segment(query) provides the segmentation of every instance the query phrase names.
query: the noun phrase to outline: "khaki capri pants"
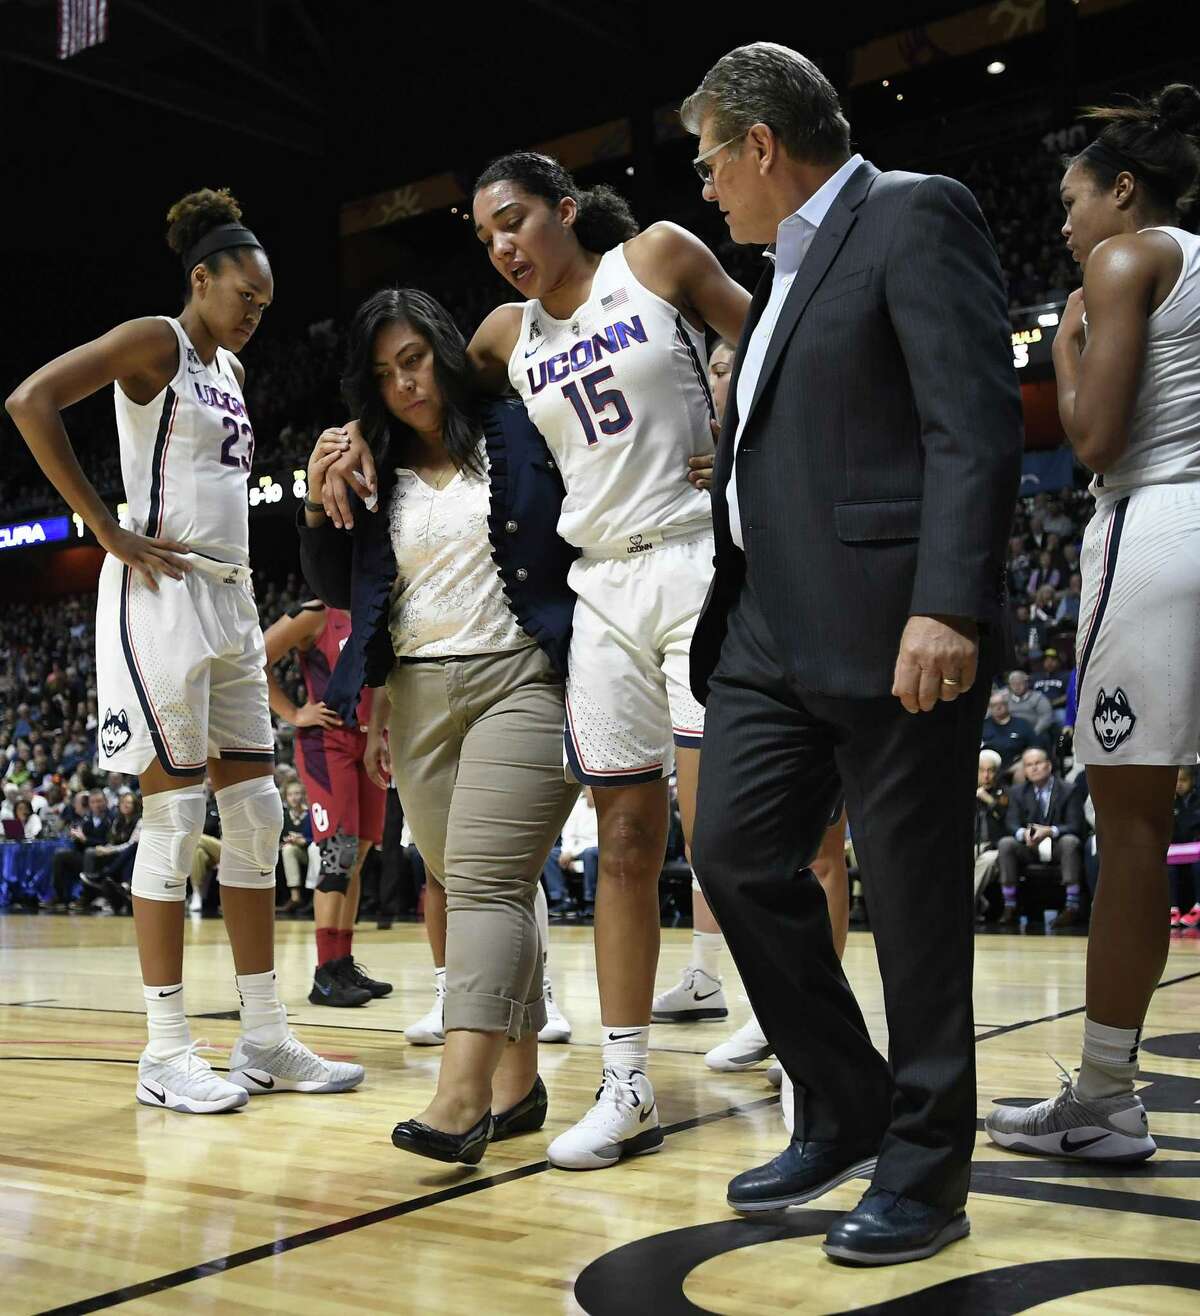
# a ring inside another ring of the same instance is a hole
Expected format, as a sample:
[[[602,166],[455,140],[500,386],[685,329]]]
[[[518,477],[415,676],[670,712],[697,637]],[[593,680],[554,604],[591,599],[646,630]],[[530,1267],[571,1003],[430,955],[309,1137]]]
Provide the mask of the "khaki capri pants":
[[[543,953],[533,903],[542,868],[580,789],[565,780],[563,768],[564,685],[538,645],[522,649],[471,657],[397,662],[386,684],[390,700],[389,745],[393,776],[414,841],[430,875],[445,888],[447,900],[445,1028],[507,1033],[513,1041],[540,1030],[546,1019],[542,988]]]

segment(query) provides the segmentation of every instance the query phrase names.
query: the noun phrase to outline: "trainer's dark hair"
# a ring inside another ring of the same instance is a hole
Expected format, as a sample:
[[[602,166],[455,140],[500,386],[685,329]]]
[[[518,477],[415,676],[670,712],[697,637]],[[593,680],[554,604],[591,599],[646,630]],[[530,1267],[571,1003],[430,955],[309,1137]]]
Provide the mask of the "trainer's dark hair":
[[[444,445],[455,464],[482,476],[485,472],[478,450],[481,428],[478,404],[467,363],[465,339],[444,306],[419,289],[391,287],[375,292],[360,305],[349,327],[346,363],[342,381],[343,398],[353,414],[358,417],[364,435],[378,463],[392,440],[400,441],[408,427],[387,409],[375,377],[374,356],[375,340],[380,330],[393,323],[406,323],[428,341],[434,357],[434,374],[442,396]]]
[[[734,49],[718,61],[705,76],[696,91],[683,102],[680,113],[685,128],[698,138],[705,117],[713,115],[712,135],[717,142],[743,137],[754,124],[763,123],[771,128],[792,158],[816,164],[841,163],[850,155],[850,129],[833,86],[813,62],[791,48],[769,42],[757,42]]]
[[[573,197],[578,208],[574,228],[577,239],[586,250],[601,254],[638,234],[639,227],[626,200],[612,188],[604,184],[582,189],[567,169],[553,157],[532,151],[518,151],[494,159],[478,177],[472,190],[474,196],[483,188],[501,181],[512,181],[531,195],[540,197],[553,207],[566,196]]]
[[[166,215],[168,226],[166,241],[172,252],[182,259],[198,241],[211,231],[222,225],[240,222],[243,214],[240,204],[227,188],[215,189],[204,188],[185,195],[172,205]],[[207,256],[202,263],[215,275],[226,263],[236,258],[242,248],[230,247]],[[185,272],[185,301],[191,297],[190,270]]]
[[[1200,181],[1200,93],[1194,85],[1176,83],[1165,86],[1157,95],[1143,101],[1132,98],[1125,105],[1088,107],[1081,117],[1104,125],[1094,143],[1067,163],[1084,165],[1101,188],[1111,188],[1122,171],[1127,170],[1144,189],[1155,208],[1168,210],[1179,216],[1193,204]]]

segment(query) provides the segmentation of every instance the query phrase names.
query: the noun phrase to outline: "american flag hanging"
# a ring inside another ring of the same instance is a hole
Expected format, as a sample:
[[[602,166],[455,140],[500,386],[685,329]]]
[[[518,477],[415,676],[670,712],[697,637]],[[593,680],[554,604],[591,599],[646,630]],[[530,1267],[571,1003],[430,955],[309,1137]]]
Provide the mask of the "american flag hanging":
[[[58,41],[57,56],[60,60],[68,58],[87,48],[105,42],[108,34],[108,0],[58,0],[57,8],[58,22]]]

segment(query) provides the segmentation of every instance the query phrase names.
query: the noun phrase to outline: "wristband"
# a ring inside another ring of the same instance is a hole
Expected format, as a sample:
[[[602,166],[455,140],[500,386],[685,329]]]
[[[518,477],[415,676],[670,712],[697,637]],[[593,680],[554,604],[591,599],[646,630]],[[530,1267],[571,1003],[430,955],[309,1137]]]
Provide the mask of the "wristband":
[[[302,502],[306,511],[325,513],[325,509],[323,503],[319,502],[313,502],[306,496]]]

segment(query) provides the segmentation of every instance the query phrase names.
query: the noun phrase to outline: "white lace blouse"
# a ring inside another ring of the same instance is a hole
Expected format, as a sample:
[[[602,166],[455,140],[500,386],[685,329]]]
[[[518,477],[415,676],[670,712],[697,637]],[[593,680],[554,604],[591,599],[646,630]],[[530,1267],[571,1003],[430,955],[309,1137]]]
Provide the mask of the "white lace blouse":
[[[487,521],[490,505],[489,479],[461,469],[442,490],[436,490],[409,469],[399,468],[388,511],[390,533],[397,569],[397,586],[392,601],[389,625],[396,657],[439,658],[485,654],[518,649],[535,643],[518,625],[505,600],[488,536]],[[481,443],[480,458],[487,460]]]

